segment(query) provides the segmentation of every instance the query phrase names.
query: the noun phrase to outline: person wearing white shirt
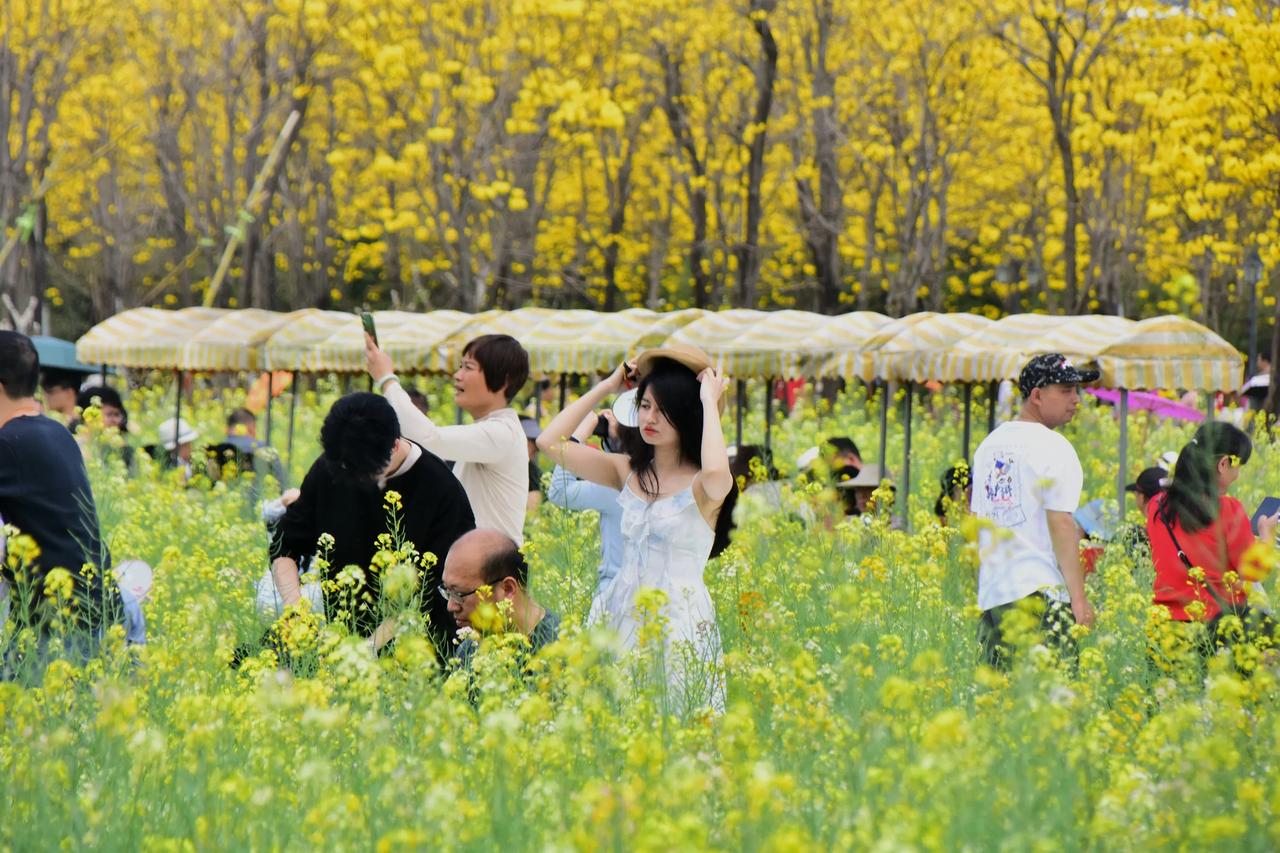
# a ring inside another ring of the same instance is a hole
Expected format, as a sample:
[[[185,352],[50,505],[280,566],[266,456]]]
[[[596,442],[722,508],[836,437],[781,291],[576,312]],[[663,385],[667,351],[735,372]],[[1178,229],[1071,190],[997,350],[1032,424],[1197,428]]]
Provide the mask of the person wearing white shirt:
[[[402,435],[442,458],[456,462],[453,471],[468,496],[478,527],[497,529],[522,545],[529,486],[527,440],[516,410],[509,405],[529,377],[528,354],[515,338],[505,335],[483,335],[466,344],[459,369],[453,375],[456,405],[474,419],[472,424],[439,426],[416,407],[397,379],[390,357],[366,334],[366,354],[369,373],[393,407],[400,423]]]
[[[1079,384],[1097,380],[1098,370],[1078,370],[1062,354],[1037,355],[1024,368],[1018,381],[1024,400],[1018,417],[997,427],[979,446],[974,456],[972,511],[992,526],[979,532],[978,604],[983,612],[979,632],[985,662],[995,666],[1008,666],[1010,651],[1001,630],[1001,619],[1012,609],[1026,607],[1041,615],[1041,629],[1047,641],[1070,653],[1074,646],[1067,632],[1072,624],[1092,625],[1095,616],[1086,596],[1079,552],[1080,534],[1072,513],[1078,508],[1083,481],[1082,467],[1071,443],[1055,430],[1070,422],[1079,404]]]

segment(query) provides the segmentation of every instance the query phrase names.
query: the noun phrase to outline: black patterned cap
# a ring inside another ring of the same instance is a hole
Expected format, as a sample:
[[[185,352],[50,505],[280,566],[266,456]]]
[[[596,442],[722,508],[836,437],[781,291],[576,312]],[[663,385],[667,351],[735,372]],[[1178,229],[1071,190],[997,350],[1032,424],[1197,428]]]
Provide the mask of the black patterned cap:
[[[1023,397],[1029,396],[1031,390],[1053,384],[1076,385],[1090,383],[1100,378],[1100,371],[1093,369],[1082,370],[1076,367],[1062,354],[1052,353],[1037,356],[1031,359],[1020,373],[1019,386]]]

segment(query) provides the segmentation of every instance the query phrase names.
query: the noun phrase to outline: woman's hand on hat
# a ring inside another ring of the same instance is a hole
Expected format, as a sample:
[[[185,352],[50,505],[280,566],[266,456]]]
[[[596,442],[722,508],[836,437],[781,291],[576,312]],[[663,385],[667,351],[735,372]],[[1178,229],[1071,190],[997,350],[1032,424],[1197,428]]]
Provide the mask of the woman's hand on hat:
[[[365,332],[365,349],[368,373],[375,380],[393,373],[394,367],[390,356],[380,349],[369,334]]]
[[[700,385],[700,399],[705,403],[718,404],[730,381],[721,375],[714,367],[708,367],[699,373],[698,378]]]
[[[628,383],[634,380],[636,373],[636,363],[632,361],[624,361],[615,370],[602,384],[612,393],[620,392],[626,389]]]

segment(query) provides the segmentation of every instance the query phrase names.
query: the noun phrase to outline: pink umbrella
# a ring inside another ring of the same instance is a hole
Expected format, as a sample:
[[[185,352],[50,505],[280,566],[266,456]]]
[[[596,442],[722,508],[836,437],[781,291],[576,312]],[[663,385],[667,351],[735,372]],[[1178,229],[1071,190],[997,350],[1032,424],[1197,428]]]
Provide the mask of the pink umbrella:
[[[1193,422],[1202,422],[1205,418],[1205,413],[1195,408],[1150,392],[1130,391],[1128,395],[1128,405],[1131,410],[1148,410],[1157,416]],[[1121,392],[1117,389],[1087,388],[1086,391],[1101,401],[1118,406]]]

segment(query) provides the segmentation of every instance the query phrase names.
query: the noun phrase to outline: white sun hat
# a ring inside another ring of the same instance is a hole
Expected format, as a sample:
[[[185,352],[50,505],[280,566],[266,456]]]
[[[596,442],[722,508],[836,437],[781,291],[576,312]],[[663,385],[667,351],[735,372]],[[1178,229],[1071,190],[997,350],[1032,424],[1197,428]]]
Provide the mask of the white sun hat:
[[[612,406],[612,412],[619,425],[633,428],[638,426],[637,389],[633,388],[618,395]]]
[[[175,424],[175,419],[171,418],[162,423],[158,429],[158,440],[166,450],[174,450],[178,445],[194,441],[200,434],[184,419],[178,418]]]

